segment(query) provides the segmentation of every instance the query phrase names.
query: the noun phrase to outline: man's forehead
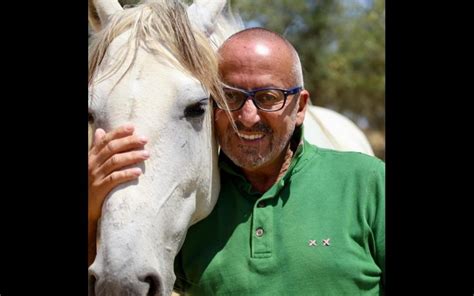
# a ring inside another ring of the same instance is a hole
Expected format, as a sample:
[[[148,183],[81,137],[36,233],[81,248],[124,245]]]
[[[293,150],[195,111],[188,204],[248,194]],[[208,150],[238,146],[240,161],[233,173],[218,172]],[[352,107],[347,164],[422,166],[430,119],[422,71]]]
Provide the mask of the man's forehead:
[[[255,47],[255,52],[260,55],[269,55],[271,51],[271,50],[266,44],[262,43],[257,43]]]
[[[233,62],[237,60],[254,60],[252,59],[261,60],[269,59],[273,60],[288,59],[292,60],[292,56],[291,53],[286,45],[281,43],[280,44],[276,44],[266,41],[259,40],[255,40],[251,42],[244,42],[238,41],[232,42],[222,47],[219,52],[220,56],[220,63]]]
[[[256,50],[265,48],[268,50],[289,50],[288,45],[282,40],[274,38],[263,37],[251,36],[240,36],[234,37],[229,39],[223,44],[219,50],[221,52],[225,52],[235,50],[251,50],[256,51]]]

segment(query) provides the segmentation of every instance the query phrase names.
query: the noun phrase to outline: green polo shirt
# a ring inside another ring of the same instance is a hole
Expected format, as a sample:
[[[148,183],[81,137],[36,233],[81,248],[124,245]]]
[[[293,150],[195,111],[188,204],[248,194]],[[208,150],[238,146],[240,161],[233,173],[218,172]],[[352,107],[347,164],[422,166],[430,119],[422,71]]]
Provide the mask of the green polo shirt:
[[[316,147],[305,141],[297,150],[286,174],[264,194],[256,192],[237,167],[222,153],[220,157],[221,189],[218,201],[210,215],[190,228],[183,246],[175,261],[176,289],[190,295],[382,295],[381,280],[384,269],[385,245],[385,227],[384,192],[385,166],[381,160],[360,153],[335,151]]]

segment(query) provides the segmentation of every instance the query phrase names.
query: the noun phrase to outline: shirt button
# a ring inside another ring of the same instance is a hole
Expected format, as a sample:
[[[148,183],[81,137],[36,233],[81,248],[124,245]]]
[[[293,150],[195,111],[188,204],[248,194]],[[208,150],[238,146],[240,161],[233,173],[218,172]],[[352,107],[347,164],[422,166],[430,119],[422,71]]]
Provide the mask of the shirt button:
[[[263,228],[257,228],[256,231],[256,236],[259,237],[263,236],[264,232]]]
[[[258,208],[262,208],[266,206],[264,201],[259,201],[261,202],[258,202],[257,206]]]

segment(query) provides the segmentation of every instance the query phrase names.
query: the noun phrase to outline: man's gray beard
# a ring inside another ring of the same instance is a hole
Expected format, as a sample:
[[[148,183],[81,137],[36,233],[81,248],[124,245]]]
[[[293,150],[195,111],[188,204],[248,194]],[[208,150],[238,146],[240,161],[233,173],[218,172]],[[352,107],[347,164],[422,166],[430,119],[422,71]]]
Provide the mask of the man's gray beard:
[[[267,155],[263,155],[259,153],[259,149],[254,147],[243,147],[243,145],[239,145],[240,154],[238,158],[233,155],[229,155],[227,152],[226,154],[237,166],[246,169],[254,169],[259,167],[267,162],[271,157],[273,153],[268,153]],[[272,149],[269,150],[272,151]]]
[[[235,157],[226,151],[225,147],[223,147],[219,140],[223,135],[217,135],[218,141],[221,148],[228,158],[232,160],[234,164],[241,168],[251,170],[258,168],[263,165],[275,158],[282,153],[284,153],[287,151],[284,151],[293,135],[295,129],[295,125],[293,128],[283,140],[278,147],[274,147],[275,139],[270,142],[270,152],[266,155],[261,155],[258,151],[258,147],[247,147],[241,143],[238,148],[242,153],[240,153],[249,157],[244,159]],[[253,131],[258,131],[262,132],[266,134],[266,136],[273,135],[272,129],[264,123],[262,123],[257,126],[253,128]],[[291,115],[292,122],[296,120],[297,109],[294,109]],[[231,133],[234,132],[233,129],[228,131],[227,137],[230,137]],[[236,124],[238,128],[244,125],[237,121]],[[228,144],[230,141],[227,141]]]
[[[258,147],[247,147],[243,144],[239,145],[238,150],[241,152],[238,157],[235,156],[229,153],[221,146],[221,148],[226,155],[232,160],[234,164],[241,168],[249,170],[257,169],[268,162],[274,159],[283,152],[287,146],[292,134],[291,132],[284,141],[281,141],[279,147],[273,147],[273,143],[270,144],[270,152],[266,155],[262,155],[259,151]]]

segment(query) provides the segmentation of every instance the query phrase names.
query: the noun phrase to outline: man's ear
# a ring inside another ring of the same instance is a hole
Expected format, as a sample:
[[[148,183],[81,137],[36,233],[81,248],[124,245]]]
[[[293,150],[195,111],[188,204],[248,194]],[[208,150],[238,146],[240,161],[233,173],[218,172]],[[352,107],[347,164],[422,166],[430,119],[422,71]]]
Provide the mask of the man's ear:
[[[296,126],[300,126],[302,125],[304,120],[307,107],[308,100],[310,99],[310,95],[308,91],[304,89],[304,90],[301,91],[299,97],[298,109],[296,117]]]

